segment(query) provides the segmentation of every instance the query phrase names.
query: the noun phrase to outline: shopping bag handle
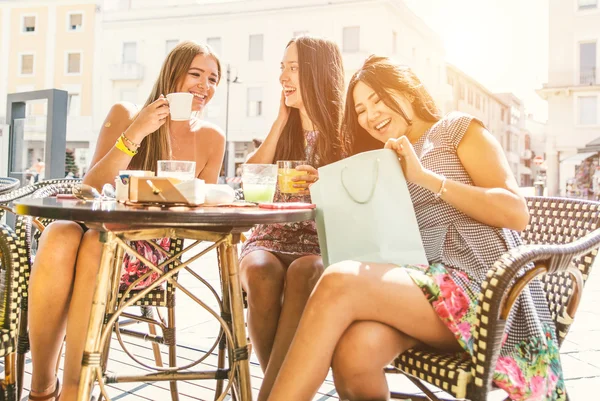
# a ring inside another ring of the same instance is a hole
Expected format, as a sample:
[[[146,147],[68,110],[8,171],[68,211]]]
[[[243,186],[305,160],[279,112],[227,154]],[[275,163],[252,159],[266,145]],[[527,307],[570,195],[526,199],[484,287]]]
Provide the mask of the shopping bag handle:
[[[361,204],[365,204],[369,202],[373,197],[378,178],[380,158],[377,158],[374,164],[374,177],[373,184],[371,188],[370,192],[366,200],[362,201],[357,199],[351,194],[344,181],[344,173],[348,166],[344,166],[341,172],[341,182],[343,187],[350,198],[355,202]]]

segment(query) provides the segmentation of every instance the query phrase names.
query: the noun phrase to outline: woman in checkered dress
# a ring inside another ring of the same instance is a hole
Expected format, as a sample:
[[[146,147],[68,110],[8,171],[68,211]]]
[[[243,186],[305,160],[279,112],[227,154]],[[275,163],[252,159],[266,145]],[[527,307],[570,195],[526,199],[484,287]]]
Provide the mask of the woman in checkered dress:
[[[500,146],[479,120],[463,113],[453,112],[441,118],[432,98],[409,68],[397,65],[382,57],[371,56],[353,77],[349,85],[344,126],[350,154],[384,146],[396,151],[407,181],[429,264],[424,266],[401,266],[350,261],[329,266],[319,281],[306,307],[294,341],[268,400],[310,400],[332,366],[336,387],[341,399],[362,400],[389,399],[389,392],[383,370],[399,353],[422,344],[451,352],[462,350],[468,355],[473,355],[473,335],[476,323],[477,297],[488,270],[502,254],[521,243],[518,233],[526,227],[529,217],[526,205]],[[515,400],[565,400],[566,396],[554,326],[540,283],[534,280],[520,296],[507,322],[503,345],[493,378],[494,382]]]

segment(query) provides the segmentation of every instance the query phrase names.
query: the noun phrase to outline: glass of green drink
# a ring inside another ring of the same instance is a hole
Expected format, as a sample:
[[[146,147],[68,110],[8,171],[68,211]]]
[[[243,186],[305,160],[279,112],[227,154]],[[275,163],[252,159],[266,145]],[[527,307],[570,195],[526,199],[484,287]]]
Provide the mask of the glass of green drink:
[[[277,175],[278,169],[276,164],[242,164],[242,183],[245,200],[250,202],[265,203],[272,202],[274,197],[277,179]]]

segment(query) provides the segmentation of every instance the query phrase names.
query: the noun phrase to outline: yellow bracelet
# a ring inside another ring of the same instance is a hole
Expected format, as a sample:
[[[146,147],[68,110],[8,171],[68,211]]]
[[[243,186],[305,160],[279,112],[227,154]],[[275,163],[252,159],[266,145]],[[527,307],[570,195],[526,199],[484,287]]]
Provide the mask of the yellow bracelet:
[[[123,138],[120,136],[116,142],[115,147],[124,153],[132,157],[136,155],[137,154],[137,150],[134,151],[127,147],[127,145],[123,142]]]

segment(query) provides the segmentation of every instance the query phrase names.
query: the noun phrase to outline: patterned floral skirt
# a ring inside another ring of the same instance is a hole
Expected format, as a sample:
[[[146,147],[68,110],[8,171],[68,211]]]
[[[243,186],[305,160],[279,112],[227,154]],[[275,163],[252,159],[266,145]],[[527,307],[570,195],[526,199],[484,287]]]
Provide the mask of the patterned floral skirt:
[[[150,268],[133,255],[125,253],[122,265],[122,271],[120,281],[120,290],[124,291],[137,280],[148,272]],[[143,256],[155,265],[162,263],[167,259],[167,255],[154,248],[146,241],[132,241],[127,243]],[[159,278],[159,274],[154,272],[148,277],[136,284],[137,285],[132,289],[139,290],[146,288]],[[171,242],[170,237],[152,240],[168,253]]]
[[[547,324],[542,323],[539,335],[522,340],[519,346],[507,349],[506,339],[507,333],[504,338],[502,351],[493,376],[494,383],[500,388],[507,392],[512,400],[567,400],[559,354],[559,350],[553,332],[554,328]],[[477,294],[465,292],[454,280],[448,269],[443,264],[434,264],[430,266],[403,266],[414,281],[420,288],[438,315],[454,335],[459,343],[468,354],[473,355],[473,347],[476,316]],[[464,272],[458,272],[467,283],[470,279]]]

